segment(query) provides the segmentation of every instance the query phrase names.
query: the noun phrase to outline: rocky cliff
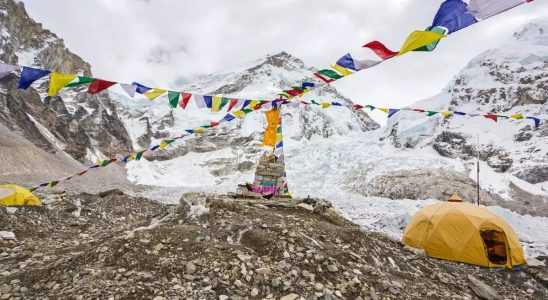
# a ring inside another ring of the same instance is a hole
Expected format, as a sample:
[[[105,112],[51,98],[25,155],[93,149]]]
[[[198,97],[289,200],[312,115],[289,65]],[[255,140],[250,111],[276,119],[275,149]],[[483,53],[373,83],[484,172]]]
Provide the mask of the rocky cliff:
[[[124,125],[120,120],[114,107],[107,93],[92,95],[82,92],[84,88],[77,88],[63,91],[54,97],[47,97],[48,80],[44,79],[38,81],[27,90],[17,90],[18,75],[11,75],[0,80],[0,121],[5,127],[27,139],[41,149],[49,153],[64,152],[81,163],[89,163],[99,158],[108,157],[131,150],[131,143]],[[0,62],[37,67],[62,72],[92,76],[90,65],[67,48],[61,39],[28,16],[22,2],[13,0],[0,0]],[[4,174],[9,169],[1,169]]]

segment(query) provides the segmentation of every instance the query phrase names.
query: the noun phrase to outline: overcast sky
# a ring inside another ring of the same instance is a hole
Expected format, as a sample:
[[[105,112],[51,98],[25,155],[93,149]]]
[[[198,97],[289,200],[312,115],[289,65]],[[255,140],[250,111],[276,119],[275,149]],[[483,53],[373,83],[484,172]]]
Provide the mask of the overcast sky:
[[[191,82],[197,76],[233,68],[267,55],[285,51],[303,60],[306,64],[320,68],[327,67],[347,52],[360,53],[360,46],[372,40],[378,40],[397,51],[410,31],[426,28],[430,24],[442,0],[384,0],[380,1],[352,0],[178,0],[23,0],[31,17],[60,36],[71,50],[90,62],[95,76],[121,82],[137,81],[155,86],[176,89],[184,82]],[[483,51],[501,44],[508,40],[516,29],[537,17],[548,17],[548,1],[538,0],[521,6],[456,33],[441,41],[436,51],[429,53],[412,53],[389,61],[374,68],[343,79],[335,84],[339,90],[356,102],[396,107],[401,107],[438,93],[469,60]]]

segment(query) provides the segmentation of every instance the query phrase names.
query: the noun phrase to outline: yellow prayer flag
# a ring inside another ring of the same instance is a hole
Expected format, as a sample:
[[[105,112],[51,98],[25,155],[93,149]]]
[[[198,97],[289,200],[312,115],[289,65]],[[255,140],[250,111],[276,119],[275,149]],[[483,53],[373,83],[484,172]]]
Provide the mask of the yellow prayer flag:
[[[387,108],[376,108],[386,113],[389,113],[389,109]]]
[[[452,115],[453,115],[453,113],[448,111],[444,111],[440,113],[445,117],[448,117]]]
[[[206,129],[202,128],[198,128],[194,130],[194,133],[197,134],[202,132]]]
[[[343,76],[351,75],[353,73],[350,70],[337,64],[333,65],[331,67]]]
[[[76,75],[53,72],[51,75],[50,79],[50,83],[48,92],[48,96],[54,96],[65,86],[77,77]]]
[[[212,103],[211,112],[219,112],[220,110],[221,103],[222,99],[222,97],[217,96],[213,96],[212,99]]]
[[[232,114],[233,115],[238,118],[241,118],[246,115],[245,114],[243,111],[239,110],[237,111],[233,111]]]
[[[162,141],[159,147],[159,149],[163,150],[164,149],[169,145],[169,144],[164,141]]]
[[[247,108],[252,109],[259,104],[259,100],[253,99],[249,104]]]
[[[414,31],[409,35],[404,43],[401,48],[399,52],[398,57],[406,53],[417,49],[430,44],[434,42],[439,40],[445,36],[442,34],[430,31]]]
[[[281,140],[282,142],[283,136],[282,138],[282,133],[277,133],[276,136],[276,144],[280,142]]]
[[[278,109],[274,109],[266,112],[265,113],[267,120],[267,127],[264,133],[264,136],[262,146],[267,146],[274,147],[276,144],[276,140],[277,128],[279,120],[280,114],[280,110]]]
[[[166,93],[166,90],[156,88],[152,88],[154,89],[145,93],[144,94],[148,99],[152,101],[153,100],[165,93]]]
[[[514,114],[510,116],[510,117],[514,119],[519,120],[524,118],[522,114],[518,113],[516,114]]]
[[[322,102],[322,104],[321,102],[322,108],[326,108],[331,106],[331,103],[326,102]]]

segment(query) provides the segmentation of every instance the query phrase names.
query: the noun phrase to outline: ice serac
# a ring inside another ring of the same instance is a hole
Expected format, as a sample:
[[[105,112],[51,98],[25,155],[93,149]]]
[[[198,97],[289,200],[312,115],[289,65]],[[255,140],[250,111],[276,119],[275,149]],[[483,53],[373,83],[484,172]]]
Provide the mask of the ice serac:
[[[524,116],[537,116],[544,121],[536,129],[533,120],[501,120],[497,122],[481,117],[452,117],[444,119],[437,117],[425,118],[413,112],[400,112],[390,120],[385,132],[386,136],[396,148],[405,151],[433,149],[440,156],[466,165],[467,173],[459,175],[452,171],[433,178],[434,185],[420,190],[411,188],[403,196],[411,198],[437,196],[435,191],[451,184],[469,182],[461,187],[465,194],[474,198],[473,187],[475,176],[474,162],[478,152],[477,140],[479,135],[479,155],[483,166],[480,181],[487,194],[481,198],[501,204],[501,200],[511,200],[502,205],[516,209],[517,203],[528,207],[522,209],[531,213],[541,213],[537,206],[547,201],[548,161],[548,126],[545,121],[548,116],[548,19],[540,19],[526,25],[514,34],[510,40],[497,48],[486,51],[470,61],[440,94],[426,100],[415,103],[410,107],[437,110],[448,110],[475,113],[481,112],[508,116],[520,113]],[[392,173],[376,180],[388,185],[395,183],[414,185],[423,178],[431,178],[427,173],[419,176]],[[378,194],[387,193],[386,188]]]
[[[18,75],[14,73],[0,80],[0,123],[8,129],[26,139],[36,146],[48,153],[65,153],[80,163],[89,163],[96,159],[103,158],[130,151],[132,147],[127,131],[118,116],[116,110],[107,93],[96,95],[91,95],[83,92],[84,87],[62,90],[57,96],[47,97],[47,91],[49,82],[47,78],[39,80],[26,90],[18,90]],[[65,73],[78,74],[85,76],[92,76],[90,65],[66,47],[63,40],[31,19],[26,13],[24,5],[21,1],[7,0],[0,0],[0,62],[47,69]],[[13,167],[8,164],[1,164],[2,175],[9,176]],[[25,161],[25,152],[21,152],[20,160]]]
[[[152,160],[129,164],[129,177],[137,183],[165,186],[176,186],[227,191],[233,191],[238,183],[252,181],[255,165],[264,149],[260,147],[266,123],[264,113],[254,112],[247,115],[245,119],[235,121],[226,126],[206,133],[198,139],[187,142],[184,147],[171,146],[171,150],[148,157]],[[319,83],[313,75],[315,69],[308,67],[300,60],[285,52],[281,52],[252,62],[238,69],[205,76],[194,83],[180,89],[200,94],[217,95],[247,99],[273,99],[284,89],[288,89],[305,81]],[[111,96],[120,103],[119,112],[130,131],[135,147],[144,147],[157,142],[163,138],[180,134],[186,129],[201,125],[210,121],[217,121],[223,117],[225,113],[213,114],[207,111],[195,109],[191,103],[188,110],[177,109],[173,110],[164,102],[152,104],[113,94]],[[307,140],[320,139],[328,143],[331,137],[344,137],[354,133],[361,133],[378,129],[379,125],[364,112],[342,107],[323,109],[319,107],[302,106],[298,108],[285,106],[282,113],[284,142],[301,144]],[[346,104],[352,103],[330,86],[308,92],[302,100],[334,101]]]

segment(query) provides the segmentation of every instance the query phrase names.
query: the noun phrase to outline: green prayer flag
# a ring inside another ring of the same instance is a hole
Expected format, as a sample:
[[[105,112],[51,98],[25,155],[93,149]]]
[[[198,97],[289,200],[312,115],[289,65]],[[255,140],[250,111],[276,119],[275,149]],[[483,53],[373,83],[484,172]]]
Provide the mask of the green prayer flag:
[[[440,40],[439,38],[438,40],[427,45],[414,50],[412,51],[433,51],[436,47]],[[446,30],[443,28],[439,27],[435,26],[437,27],[429,27],[425,30],[428,31],[433,32],[441,34],[445,34]]]
[[[245,113],[246,114],[253,111],[252,109],[242,109],[241,111]]]
[[[180,92],[168,91],[168,96],[169,102],[172,108],[176,108],[178,104],[179,100]]]
[[[343,77],[343,76],[339,74],[335,71],[327,69],[325,69],[317,72],[317,73],[328,77],[332,79],[339,79]]]
[[[138,151],[135,157],[135,160],[138,161],[140,160],[143,154],[143,151],[139,152]]]
[[[432,116],[438,113],[437,111],[427,111],[427,116]]]
[[[318,103],[314,100],[311,100],[311,103],[316,105],[320,105],[320,103]]]
[[[66,85],[65,88],[68,87],[72,87],[81,85],[90,83],[96,80],[93,78],[88,77],[78,76],[78,80],[77,82],[73,82]]]
[[[224,107],[225,106],[230,102],[230,99],[225,97],[223,97],[220,104],[220,109],[221,111]]]
[[[377,107],[370,105],[365,105],[365,107],[370,109],[372,111]]]

